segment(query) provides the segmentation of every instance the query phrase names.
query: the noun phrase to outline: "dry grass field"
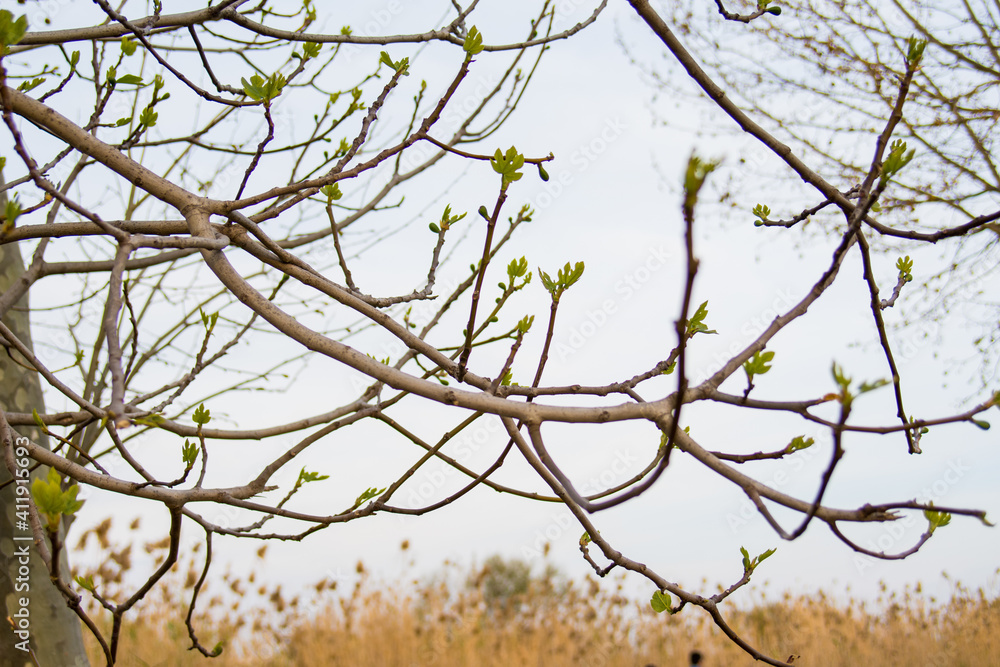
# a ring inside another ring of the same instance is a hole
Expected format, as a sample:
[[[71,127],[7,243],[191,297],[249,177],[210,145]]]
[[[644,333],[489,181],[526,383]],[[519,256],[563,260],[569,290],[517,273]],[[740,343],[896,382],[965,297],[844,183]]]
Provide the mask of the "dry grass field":
[[[654,614],[647,604],[623,597],[620,580],[566,582],[555,571],[534,572],[524,563],[494,558],[469,572],[446,562],[432,581],[408,581],[399,588],[374,584],[360,562],[348,585],[322,581],[306,596],[290,599],[257,574],[242,580],[226,576],[226,590],[207,588],[199,599],[199,609],[207,609],[195,626],[199,639],[209,650],[219,641],[226,648],[219,658],[209,659],[190,649],[180,600],[197,578],[197,568],[176,569],[168,586],[162,586],[128,618],[117,663],[126,666],[216,665],[220,667],[296,666],[473,667],[492,664],[527,667],[687,667],[690,650],[700,650],[704,667],[732,667],[758,664],[724,638],[700,609],[686,609],[674,617]],[[949,600],[933,600],[916,587],[900,594],[887,591],[876,602],[838,602],[826,594],[769,596],[760,588],[741,593],[742,611],[729,611],[731,622],[751,643],[776,656],[797,655],[795,667],[1000,667],[1000,601],[995,594],[968,590],[956,583]],[[113,589],[130,557],[118,553],[95,576]],[[89,641],[93,665],[105,664],[95,641]]]
[[[687,667],[687,653],[695,647],[704,654],[703,666],[720,667],[756,664],[722,636],[699,610],[687,610],[673,618],[655,615],[640,604],[608,592],[596,584],[551,586],[547,580],[533,580],[528,589],[500,599],[480,587],[463,586],[458,590],[441,583],[422,586],[414,593],[401,596],[386,590],[367,590],[363,578],[343,597],[327,589],[316,592],[317,606],[282,599],[280,591],[262,589],[267,605],[248,610],[241,604],[196,625],[200,640],[210,649],[220,640],[226,648],[221,657],[209,660],[186,648],[190,645],[176,599],[150,600],[125,628],[119,664],[131,667],[213,664],[220,666],[325,666],[346,665],[469,667],[495,665],[562,667]],[[884,613],[871,613],[861,603],[836,604],[822,593],[763,602],[733,616],[733,623],[752,643],[780,656],[799,655],[794,664],[821,667],[893,666],[984,667],[1000,665],[1000,601],[958,590],[951,600],[932,606],[916,593],[879,601]],[[95,643],[91,642],[93,664],[103,664]]]

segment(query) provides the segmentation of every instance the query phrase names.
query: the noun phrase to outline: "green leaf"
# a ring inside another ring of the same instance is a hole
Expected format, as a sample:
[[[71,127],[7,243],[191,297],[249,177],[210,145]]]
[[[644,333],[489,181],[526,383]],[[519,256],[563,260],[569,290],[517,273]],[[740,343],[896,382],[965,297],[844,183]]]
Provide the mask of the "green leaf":
[[[317,472],[309,472],[303,467],[300,472],[295,485],[297,487],[306,483],[325,480],[329,478],[329,475],[323,475]]]
[[[151,127],[155,126],[158,118],[158,113],[148,106],[140,113],[139,120],[141,124],[147,127]]]
[[[34,422],[43,433],[47,434],[49,433],[47,427],[39,414],[35,408],[32,408],[32,417]]]
[[[130,56],[134,54],[136,50],[137,46],[136,42],[132,40],[127,36],[123,36],[120,43],[121,45],[121,50],[124,56]]]
[[[342,193],[339,187],[339,183],[333,183],[320,188],[320,193],[327,197],[328,203],[342,198]]]
[[[507,267],[507,274],[510,284],[513,285],[515,278],[523,277],[527,272],[527,268],[528,264],[526,259],[523,255],[519,260],[511,260]]]
[[[825,398],[839,401],[845,409],[849,409],[853,401],[854,396],[849,390],[852,379],[846,376],[842,368],[835,362],[832,363],[832,373],[834,378],[840,389],[839,394],[828,394]]]
[[[580,546],[587,546],[592,541],[589,533],[585,531],[582,535],[579,541]]]
[[[866,381],[861,383],[858,388],[858,394],[866,393],[883,386],[889,384],[889,380],[883,378],[870,382]]]
[[[6,47],[17,44],[23,37],[27,31],[28,23],[26,15],[22,15],[18,19],[14,20],[11,12],[7,10],[0,10],[0,56],[6,51]]]
[[[583,261],[576,263],[571,272],[568,261],[563,270],[559,270],[559,276],[560,282],[564,284],[566,289],[579,280],[583,273],[585,266]]]
[[[477,55],[483,51],[483,38],[476,26],[472,26],[469,30],[464,41],[463,48],[470,58],[471,57]]]
[[[258,75],[254,75],[249,83],[245,78],[241,79],[244,89],[244,93],[253,100],[260,101],[263,97],[263,90],[253,79],[263,80]]]
[[[517,170],[522,168],[524,164],[524,156],[517,152],[516,147],[512,146],[504,153],[498,148],[493,156],[490,160],[492,168],[502,176],[502,186],[504,189],[511,183],[520,179],[524,175]]]
[[[770,215],[771,211],[767,205],[757,204],[752,210],[752,212],[758,219],[754,221],[755,226],[762,226],[769,220],[768,216]]]
[[[84,502],[75,500],[79,490],[78,484],[72,484],[64,491],[61,486],[62,476],[55,468],[50,468],[46,479],[36,478],[32,484],[31,491],[32,497],[40,513],[46,516],[48,530],[53,532],[59,529],[61,515],[73,515],[83,506]]]
[[[786,447],[784,451],[790,453],[804,449],[805,449],[813,445],[816,441],[811,437],[806,438],[803,434],[795,437]]]
[[[370,487],[364,491],[361,495],[358,496],[353,507],[358,507],[363,503],[371,499],[376,497],[385,491],[385,488],[381,489],[378,489],[374,487]]]
[[[751,560],[747,551],[744,547],[740,546],[740,551],[742,555],[742,562],[745,576],[753,573],[753,572],[762,562],[775,553],[776,549],[772,548],[758,555],[758,556]]]
[[[92,593],[96,592],[95,591],[95,586],[93,578],[93,575],[87,575],[85,576],[79,575],[74,578],[75,582],[82,588]]]
[[[439,234],[441,231],[437,224],[433,222],[429,224],[429,228],[432,232],[437,233]]]
[[[689,215],[693,212],[699,193],[709,174],[717,168],[721,162],[720,160],[705,160],[692,153],[689,159],[684,178],[684,211]]]
[[[211,418],[210,414],[210,410],[206,409],[203,402],[195,411],[191,419],[197,424],[202,426],[210,422]]]
[[[669,594],[659,591],[655,591],[650,601],[650,605],[654,612],[660,613],[671,610],[671,599]]]
[[[836,383],[843,389],[845,389],[851,384],[851,379],[845,376],[842,368],[834,361],[832,368],[832,373]]]
[[[539,274],[543,285],[548,292],[553,293],[557,290],[557,283],[550,278],[550,276],[539,268]]]
[[[708,301],[706,299],[698,308],[693,316],[688,321],[686,329],[686,334],[689,338],[698,333],[711,334],[717,334],[717,331],[708,329],[703,320],[707,317],[708,312],[707,305]]]
[[[136,85],[143,85],[142,78],[136,75],[132,74],[127,74],[117,79],[117,84]]]
[[[198,449],[196,443],[191,443],[186,438],[182,448],[182,459],[187,469],[188,468],[192,467],[197,457]]]
[[[744,369],[750,381],[752,381],[754,375],[761,375],[766,373],[772,368],[769,364],[774,358],[775,353],[771,351],[765,351],[761,350],[754,354],[754,356],[743,364]]]
[[[889,180],[909,163],[913,158],[915,154],[915,149],[912,149],[907,152],[907,144],[903,141],[898,139],[891,142],[889,155],[885,159],[881,167],[880,183],[880,187],[885,187]]]
[[[38,77],[29,81],[25,81],[18,85],[18,90],[22,92],[27,92],[33,89],[45,81],[45,77]]]
[[[206,314],[203,310],[199,309],[200,316],[203,324],[207,332],[211,332],[214,328],[217,322],[219,314],[218,311],[211,314]]]
[[[920,39],[914,36],[910,36],[907,41],[907,57],[906,55],[907,64],[914,69],[919,66],[923,56],[924,51],[928,43],[926,39]]]
[[[564,292],[571,286],[577,282],[584,272],[584,262],[578,262],[572,266],[568,261],[563,268],[558,271],[557,276],[554,280],[547,274],[539,268],[539,275],[545,288],[550,294],[553,302],[558,302]]]
[[[313,58],[319,55],[322,45],[318,43],[311,42],[307,42],[303,44],[303,52],[306,59]]]
[[[951,522],[951,517],[950,513],[937,511],[932,509],[925,509],[923,513],[929,524],[928,532],[932,534],[938,528],[947,526]],[[931,502],[927,504],[933,509],[934,503]]]
[[[908,255],[897,259],[896,267],[899,271],[899,277],[907,282],[911,281],[913,278],[912,274],[913,262]]]
[[[382,51],[380,55],[380,63],[386,64],[389,67],[401,75],[406,75],[408,67],[408,58],[404,58],[394,63],[386,51]]]
[[[466,217],[467,213],[463,213],[459,215],[452,215],[450,205],[446,205],[440,223],[440,228],[445,231],[449,229],[451,225]]]
[[[244,92],[247,96],[256,101],[260,101],[269,102],[280,95],[287,81],[283,74],[276,72],[270,76],[267,80],[257,74],[252,75],[249,82],[244,78],[241,79],[244,87]]]
[[[532,325],[534,320],[534,316],[526,316],[518,322],[517,327],[518,332],[523,335],[527,333],[530,329]]]
[[[4,231],[8,231],[14,227],[18,218],[22,212],[22,208],[16,195],[8,199],[5,208],[5,219],[3,225]]]
[[[151,413],[151,414],[133,419],[133,423],[152,427],[160,427],[166,420],[162,415],[155,413]]]

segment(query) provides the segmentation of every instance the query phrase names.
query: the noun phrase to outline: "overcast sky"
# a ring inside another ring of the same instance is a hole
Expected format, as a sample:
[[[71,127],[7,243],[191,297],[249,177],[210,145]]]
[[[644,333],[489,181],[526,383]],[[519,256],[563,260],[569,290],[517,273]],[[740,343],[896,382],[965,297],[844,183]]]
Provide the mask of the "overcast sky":
[[[673,348],[684,271],[678,186],[684,163],[693,149],[734,166],[755,147],[738,134],[700,138],[653,121],[672,114],[684,129],[706,117],[704,105],[651,90],[618,42],[622,37],[633,55],[655,65],[663,49],[619,2],[595,24],[570,40],[553,44],[514,118],[482,147],[483,153],[513,144],[528,156],[555,155],[547,185],[530,170],[511,188],[509,211],[529,202],[538,212],[500,259],[527,256],[536,284],[510,307],[538,318],[514,380],[527,383],[541,344],[548,302],[537,278],[537,266],[551,273],[567,262],[585,261],[585,277],[563,299],[554,346],[543,384],[600,384],[626,379],[651,367]],[[1000,531],[958,516],[917,554],[903,562],[879,562],[853,554],[817,522],[793,544],[779,540],[738,489],[677,452],[668,470],[646,495],[594,517],[597,525],[615,547],[671,580],[696,588],[701,579],[728,584],[740,577],[740,545],[755,554],[776,546],[778,551],[754,576],[778,589],[843,591],[874,598],[883,579],[896,588],[919,581],[937,594],[949,590],[940,572],[996,593]],[[481,487],[453,505],[419,518],[380,516],[326,529],[303,543],[273,543],[268,553],[269,576],[294,586],[333,576],[349,581],[359,558],[389,581],[402,569],[399,542],[408,538],[418,571],[431,571],[444,559],[479,563],[493,553],[535,559],[546,541],[553,545],[549,560],[573,577],[589,572],[576,547],[582,530],[563,508],[511,498]],[[825,267],[838,238],[753,227],[751,211],[769,184],[752,181],[731,194],[736,207],[706,206],[697,223],[696,253],[702,261],[693,302],[709,301],[708,325],[719,335],[696,337],[689,346],[691,379],[705,379],[732,351],[744,348],[779,311],[800,300]],[[825,501],[836,508],[912,498],[986,510],[993,519],[1000,517],[996,478],[1000,465],[996,435],[967,424],[936,428],[922,440],[923,455],[909,456],[903,437],[851,437]],[[888,377],[872,324],[859,262],[855,253],[843,267],[841,279],[808,314],[768,345],[776,354],[773,370],[757,381],[757,398],[808,399],[834,390],[830,367],[835,360],[856,380]],[[830,455],[830,434],[801,421],[699,403],[683,410],[693,437],[708,449],[743,453],[779,449],[797,434],[816,438],[817,445],[785,461],[746,468],[763,482],[810,500]],[[442,198],[434,189],[441,176],[423,178],[408,207],[375,218],[373,230],[400,230],[370,264],[356,270],[376,294],[401,286],[386,265],[420,274],[434,237],[426,228],[446,203],[471,215],[495,196],[495,174],[455,161],[441,171],[468,178]],[[351,500],[367,486],[385,486],[418,455],[380,425],[368,423],[313,446],[279,482],[289,485],[302,464],[331,476],[298,497],[299,508],[334,497]],[[894,333],[908,410],[921,417],[943,416],[985,399],[966,376],[942,376],[951,361],[968,356],[962,322],[927,322]],[[599,426],[546,425],[549,450],[586,492],[617,484],[644,466],[657,451],[659,432],[647,423]],[[357,389],[359,379],[333,364],[315,363],[298,377],[286,397],[244,397],[212,409],[249,429],[257,407],[288,404],[287,420],[320,412]],[[370,11],[345,6],[340,22],[366,33],[424,30],[444,12],[387,2]],[[515,39],[527,22],[529,2],[484,2],[474,20],[489,42]],[[415,506],[444,497],[464,481],[438,463],[430,463],[396,497],[400,505]],[[922,515],[891,524],[848,530],[865,546],[899,552],[914,543],[927,525]],[[432,441],[463,417],[410,400],[392,415]],[[459,441],[475,470],[487,466],[506,442],[497,424],[486,424]],[[427,47],[410,62],[414,81],[452,72],[460,58],[455,48]],[[896,417],[890,388],[857,400],[852,424],[892,424]],[[105,494],[92,494],[81,524],[95,523],[109,513],[125,519],[142,511]],[[526,488],[547,490],[514,452],[496,479]],[[259,543],[216,539],[217,557],[241,570]],[[212,461],[246,462],[245,444],[220,443]],[[593,1],[560,2],[568,25],[591,13]],[[459,268],[474,260],[481,240],[474,227],[454,264]],[[659,398],[676,388],[673,375],[641,388],[644,399]],[[879,258],[878,274],[890,289],[895,255]],[[933,265],[941,251],[906,252]],[[291,439],[260,447],[262,462]],[[777,511],[787,529],[797,525],[799,516]],[[706,198],[723,195],[725,179],[721,175]],[[163,518],[158,508],[147,515],[150,530]],[[741,392],[742,373],[722,388]],[[638,590],[651,594],[652,585],[633,577]],[[474,96],[476,69],[466,90]],[[378,47],[363,57],[374,62]]]

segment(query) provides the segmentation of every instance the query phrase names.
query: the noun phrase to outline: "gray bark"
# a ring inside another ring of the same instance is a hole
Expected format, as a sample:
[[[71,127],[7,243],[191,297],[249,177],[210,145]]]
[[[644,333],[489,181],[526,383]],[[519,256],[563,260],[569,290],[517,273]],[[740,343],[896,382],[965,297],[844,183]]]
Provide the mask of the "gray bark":
[[[15,484],[8,484],[0,490],[0,623],[0,667],[21,667],[29,664],[44,667],[87,667],[89,663],[84,650],[80,620],[68,606],[65,599],[51,582],[46,568],[31,542],[15,541],[13,537],[27,535],[27,531],[15,529]],[[39,374],[27,370],[4,349],[0,349],[0,406],[8,412],[45,412]],[[0,244],[0,294],[6,292],[24,272],[24,266],[18,244]],[[0,319],[31,349],[28,295],[26,294],[7,313],[0,313]],[[31,655],[16,647],[23,640],[15,634],[7,619],[21,608],[19,598],[28,598]],[[31,544],[30,571],[27,577],[19,576],[19,562],[16,550],[27,544]],[[35,426],[18,428],[19,435],[27,437],[37,444],[48,447],[47,437]],[[62,576],[69,581],[68,554],[64,552],[61,558]],[[0,464],[0,485],[10,481],[11,477],[6,465]],[[31,478],[45,475],[49,469],[41,467]],[[5,206],[6,194],[0,191],[0,206]],[[15,590],[26,583],[31,587],[27,590]],[[0,171],[0,185],[4,182]]]

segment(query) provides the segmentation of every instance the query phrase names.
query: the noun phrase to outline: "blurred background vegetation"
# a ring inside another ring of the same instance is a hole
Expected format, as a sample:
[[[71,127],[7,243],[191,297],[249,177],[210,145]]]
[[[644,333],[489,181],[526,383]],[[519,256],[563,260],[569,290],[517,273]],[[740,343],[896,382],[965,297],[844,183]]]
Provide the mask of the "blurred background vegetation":
[[[620,577],[571,581],[543,559],[540,568],[522,560],[494,556],[472,567],[444,561],[433,575],[417,578],[400,571],[398,581],[376,581],[360,561],[350,576],[318,581],[308,593],[290,597],[277,585],[268,584],[266,546],[260,549],[258,566],[246,577],[224,576],[225,588],[209,582],[192,619],[198,637],[207,647],[221,642],[223,653],[212,660],[188,649],[185,596],[201,574],[197,563],[178,564],[170,574],[171,584],[155,588],[132,623],[125,626],[119,665],[145,667],[202,664],[229,667],[411,666],[470,667],[482,665],[572,667],[687,667],[690,650],[701,651],[704,667],[751,666],[754,661],[723,635],[700,610],[688,609],[673,617],[654,614],[646,601],[627,597]],[[964,667],[1000,666],[1000,597],[997,590],[970,590],[955,580],[948,600],[926,595],[919,583],[900,593],[887,590],[876,601],[835,597],[820,591],[811,594],[771,593],[765,584],[746,595],[747,605],[732,614],[732,625],[748,641],[775,656],[797,656],[793,664],[827,667]],[[110,519],[81,536],[81,541],[97,540],[113,556],[87,572],[112,589],[127,580],[134,545],[156,559],[167,544],[109,543]],[[100,651],[90,635],[89,656],[99,665]]]

